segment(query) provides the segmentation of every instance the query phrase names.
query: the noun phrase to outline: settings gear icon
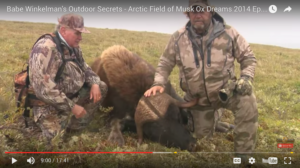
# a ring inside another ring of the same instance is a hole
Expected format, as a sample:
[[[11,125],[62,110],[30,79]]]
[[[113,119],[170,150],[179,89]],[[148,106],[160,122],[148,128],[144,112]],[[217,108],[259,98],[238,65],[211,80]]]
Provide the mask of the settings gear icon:
[[[255,162],[255,158],[251,157],[250,159],[249,157],[249,163],[254,164]]]

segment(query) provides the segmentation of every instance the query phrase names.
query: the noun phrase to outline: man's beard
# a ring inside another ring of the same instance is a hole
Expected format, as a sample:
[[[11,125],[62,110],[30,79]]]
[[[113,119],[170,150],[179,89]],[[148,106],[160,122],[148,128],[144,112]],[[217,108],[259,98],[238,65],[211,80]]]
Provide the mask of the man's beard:
[[[209,24],[202,23],[204,24],[194,24],[193,27],[196,31],[198,33],[205,33],[209,26]]]
[[[194,28],[199,31],[204,31],[205,29],[205,25],[203,24],[199,25],[193,25]]]

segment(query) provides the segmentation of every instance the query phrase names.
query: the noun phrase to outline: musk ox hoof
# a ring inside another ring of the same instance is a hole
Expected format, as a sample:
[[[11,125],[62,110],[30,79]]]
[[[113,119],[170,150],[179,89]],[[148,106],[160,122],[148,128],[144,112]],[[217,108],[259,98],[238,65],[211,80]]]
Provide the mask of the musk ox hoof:
[[[121,147],[125,144],[124,138],[123,137],[120,131],[114,132],[116,131],[112,131],[109,136],[108,141],[111,143],[116,144]]]
[[[140,145],[144,142],[143,141],[142,139],[138,139],[138,145]]]

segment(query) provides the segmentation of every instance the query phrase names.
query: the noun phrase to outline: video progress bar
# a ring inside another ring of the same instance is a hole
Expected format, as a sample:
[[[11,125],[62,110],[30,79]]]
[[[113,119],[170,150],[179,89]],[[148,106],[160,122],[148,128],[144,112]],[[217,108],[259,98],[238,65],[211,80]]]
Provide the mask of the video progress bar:
[[[176,153],[175,154],[179,153],[183,154],[181,153],[185,154],[184,153],[188,154],[193,153],[197,153],[201,154],[202,153],[207,154],[205,153],[218,154],[236,154],[236,152],[153,152],[153,154],[172,154]],[[269,154],[274,153],[290,154],[296,154],[293,152],[243,152],[238,154],[264,154],[262,153],[266,154],[271,153]]]
[[[204,154],[236,154],[236,152],[4,152],[7,154],[180,154],[189,154],[193,153]],[[274,153],[289,154],[296,154],[293,152],[244,152],[238,154],[270,154]]]

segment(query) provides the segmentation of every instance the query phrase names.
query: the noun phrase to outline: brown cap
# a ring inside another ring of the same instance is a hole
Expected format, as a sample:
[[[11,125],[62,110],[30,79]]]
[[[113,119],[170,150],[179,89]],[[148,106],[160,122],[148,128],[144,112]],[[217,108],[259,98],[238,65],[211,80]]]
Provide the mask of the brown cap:
[[[200,6],[206,8],[204,7],[210,6],[209,0],[189,0],[189,7],[196,6]]]
[[[90,31],[89,31],[85,28],[84,27],[84,20],[82,16],[76,14],[72,14],[72,13],[70,14],[66,14],[62,16],[58,19],[59,24],[63,26],[66,26],[70,28],[78,31],[84,33],[90,33]]]

